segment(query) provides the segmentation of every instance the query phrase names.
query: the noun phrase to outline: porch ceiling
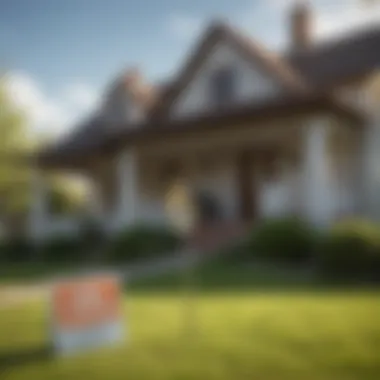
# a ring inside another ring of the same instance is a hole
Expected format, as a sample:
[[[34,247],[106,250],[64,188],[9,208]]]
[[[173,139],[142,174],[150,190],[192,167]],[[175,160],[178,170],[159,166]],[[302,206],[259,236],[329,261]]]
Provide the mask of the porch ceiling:
[[[147,140],[142,143],[136,143],[136,151],[145,156],[159,157],[166,156],[182,156],[187,154],[192,155],[204,152],[218,151],[222,156],[224,153],[245,150],[264,150],[292,145],[298,140],[300,123],[300,119],[283,120],[283,125],[272,123],[262,123],[258,126],[247,123],[241,124],[229,125],[228,128],[204,130],[185,134],[187,135],[171,135],[164,139]]]

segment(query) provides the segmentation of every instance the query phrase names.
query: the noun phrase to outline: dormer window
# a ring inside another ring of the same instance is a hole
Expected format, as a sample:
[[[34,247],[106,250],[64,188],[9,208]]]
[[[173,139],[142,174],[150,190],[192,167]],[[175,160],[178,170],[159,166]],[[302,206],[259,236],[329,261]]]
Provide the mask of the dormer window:
[[[210,95],[212,103],[216,106],[223,106],[228,104],[235,98],[236,82],[235,71],[229,67],[226,67],[216,70],[211,77],[210,86]]]

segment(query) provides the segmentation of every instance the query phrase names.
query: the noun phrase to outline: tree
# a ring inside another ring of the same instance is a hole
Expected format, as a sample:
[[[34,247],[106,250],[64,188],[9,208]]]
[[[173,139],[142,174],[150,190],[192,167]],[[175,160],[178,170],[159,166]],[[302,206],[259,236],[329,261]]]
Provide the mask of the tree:
[[[83,190],[79,185],[78,181],[74,180],[71,180],[66,177],[57,175],[51,175],[48,181],[49,191],[49,212],[55,215],[73,214],[84,211],[83,207],[85,203],[85,195]]]
[[[28,140],[25,119],[21,111],[17,109],[10,98],[3,79],[0,82],[0,214],[3,216],[7,214],[21,211],[28,203],[28,194],[27,185],[30,178],[30,171],[24,163],[23,158],[31,145]]]
[[[9,225],[11,221],[14,217],[25,217],[29,211],[32,200],[31,188],[32,172],[30,164],[27,158],[31,152],[39,146],[37,139],[33,140],[32,135],[28,129],[28,120],[21,110],[15,105],[11,98],[5,80],[5,76],[0,79],[0,221],[4,222]],[[71,182],[64,178],[51,174],[47,176],[47,186],[49,187],[50,201],[49,208],[56,214],[68,213],[79,210],[83,202],[81,196]]]

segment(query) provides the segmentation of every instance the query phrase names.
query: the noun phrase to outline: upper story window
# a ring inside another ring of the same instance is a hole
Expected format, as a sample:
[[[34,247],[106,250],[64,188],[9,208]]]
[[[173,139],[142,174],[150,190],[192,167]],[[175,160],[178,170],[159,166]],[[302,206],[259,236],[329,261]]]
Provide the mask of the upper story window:
[[[234,98],[236,94],[236,79],[235,72],[231,67],[226,67],[218,70],[213,73],[211,77],[210,84],[210,95],[212,103],[217,106],[222,106],[227,104],[231,102]]]

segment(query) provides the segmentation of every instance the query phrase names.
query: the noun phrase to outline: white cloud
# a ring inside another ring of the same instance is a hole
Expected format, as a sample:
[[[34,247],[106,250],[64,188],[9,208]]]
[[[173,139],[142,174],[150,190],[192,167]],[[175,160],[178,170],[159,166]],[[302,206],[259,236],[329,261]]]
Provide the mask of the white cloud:
[[[62,124],[65,124],[67,115],[64,108],[64,105],[54,101],[46,96],[37,82],[30,76],[24,73],[11,73],[7,75],[6,82],[6,86],[11,98],[15,105],[21,109],[25,114],[32,127],[38,129],[46,129],[50,123],[52,127],[57,127]]]
[[[380,3],[369,4],[355,0],[346,0],[345,2],[340,3],[340,5],[330,9],[327,7],[321,11],[316,20],[316,37],[323,39],[328,37],[342,35],[354,30],[360,29],[372,25],[380,25]]]
[[[32,77],[26,73],[18,72],[10,72],[5,79],[5,84],[8,92],[15,105],[24,112],[29,125],[30,125],[32,132],[41,133],[56,136],[64,133],[74,126],[76,122],[88,112],[95,107],[97,98],[96,93],[92,88],[82,84],[76,84],[70,85],[62,92],[60,96],[53,98],[46,93],[40,84]]]
[[[72,105],[80,108],[84,110],[90,110],[94,108],[98,104],[99,98],[98,94],[95,89],[89,86],[82,83],[76,83],[67,86],[65,90],[65,94],[67,99]]]

